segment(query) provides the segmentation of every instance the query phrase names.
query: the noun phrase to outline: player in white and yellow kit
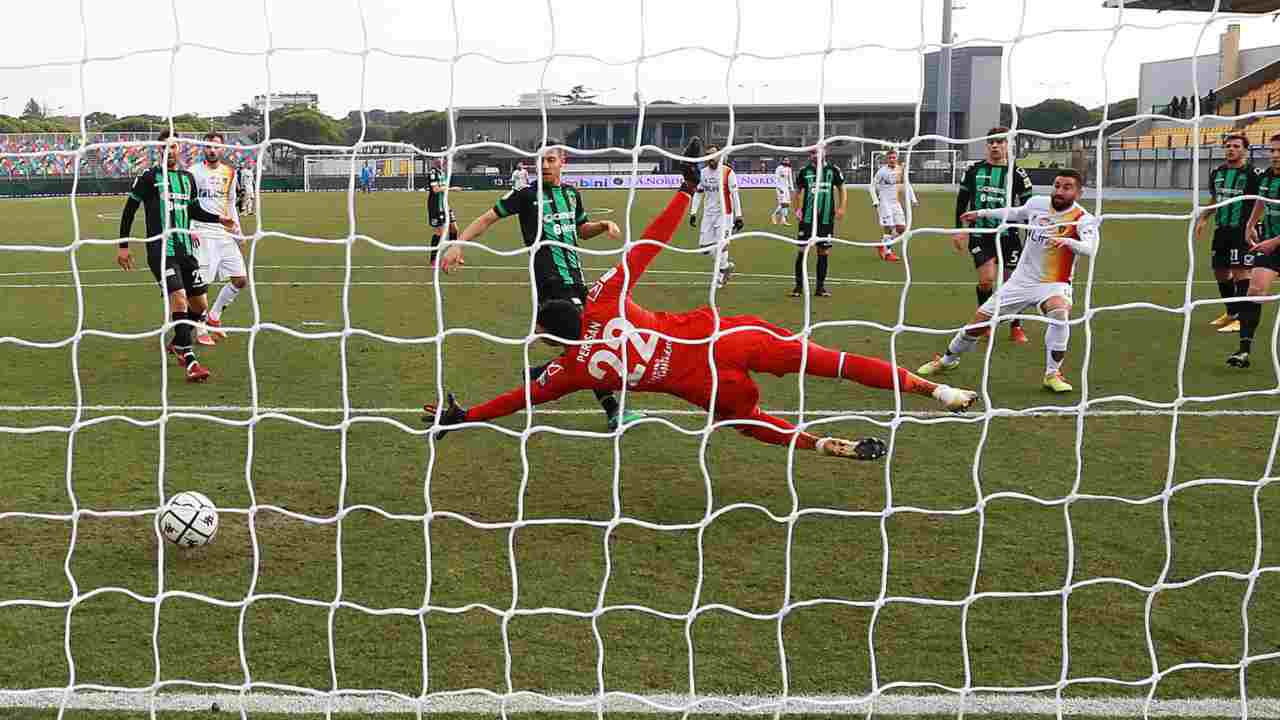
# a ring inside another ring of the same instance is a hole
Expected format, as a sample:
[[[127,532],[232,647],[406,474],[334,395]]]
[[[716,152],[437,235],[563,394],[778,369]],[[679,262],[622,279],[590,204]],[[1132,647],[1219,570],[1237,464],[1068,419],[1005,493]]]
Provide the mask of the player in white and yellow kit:
[[[1030,228],[1017,269],[978,310],[970,326],[962,330],[951,340],[945,355],[936,357],[917,371],[920,376],[934,375],[957,367],[960,355],[974,349],[992,316],[1020,313],[1034,306],[1049,319],[1046,329],[1046,369],[1042,386],[1057,393],[1070,392],[1073,388],[1061,375],[1061,365],[1067,349],[1070,332],[1068,321],[1072,300],[1072,278],[1076,256],[1092,256],[1096,251],[1099,237],[1096,219],[1076,202],[1082,190],[1082,177],[1076,170],[1068,169],[1057,172],[1052,197],[1034,197],[1021,207],[976,210],[965,213],[961,219],[967,224],[981,218],[1003,218],[1006,223],[1026,224]]]
[[[210,309],[206,323],[216,334],[225,337],[225,333],[219,330],[223,312],[247,284],[247,277],[239,240],[226,232],[221,225],[192,222],[192,228],[201,242],[198,253],[203,277],[209,284],[221,278],[229,281],[222,288]],[[236,190],[236,173],[234,168],[222,161],[223,148],[208,145],[204,151],[204,161],[189,169],[195,179],[199,203],[206,211],[222,216],[230,216],[236,220],[235,234],[241,233],[235,210]],[[214,339],[203,329],[197,336],[197,341],[205,345],[214,345]],[[204,141],[221,144],[225,141],[220,133],[210,132],[205,135]]]
[[[788,219],[792,194],[795,192],[794,178],[790,158],[783,158],[774,173],[774,180],[776,199],[776,206],[771,218],[771,224],[778,224],[789,225]]]
[[[896,263],[899,259],[892,249],[892,243],[906,231],[906,218],[900,196],[904,191],[912,205],[918,205],[918,201],[913,190],[903,182],[903,169],[898,164],[898,156],[895,150],[886,154],[885,164],[878,169],[869,188],[873,207],[877,210],[880,225],[882,229],[882,245],[877,249],[882,260]]]
[[[740,231],[744,225],[736,173],[729,166],[720,164],[718,157],[712,157],[701,170],[699,184],[690,206],[689,226],[696,228],[698,224],[697,213],[700,202],[705,198],[699,244],[702,253],[716,257],[717,287],[724,287],[736,265],[729,259],[728,240],[730,233]],[[706,152],[714,153],[719,150],[718,145],[707,146]]]

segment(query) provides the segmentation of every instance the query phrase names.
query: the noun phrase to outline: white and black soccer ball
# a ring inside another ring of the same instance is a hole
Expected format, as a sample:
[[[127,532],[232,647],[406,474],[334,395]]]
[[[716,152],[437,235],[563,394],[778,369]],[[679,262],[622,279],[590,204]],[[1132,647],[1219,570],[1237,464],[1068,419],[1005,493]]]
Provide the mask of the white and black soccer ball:
[[[185,491],[173,496],[162,511],[159,519],[161,532],[167,539],[180,547],[186,548],[203,546],[211,542],[216,534],[218,526],[218,515],[212,502],[202,493],[191,491]]]

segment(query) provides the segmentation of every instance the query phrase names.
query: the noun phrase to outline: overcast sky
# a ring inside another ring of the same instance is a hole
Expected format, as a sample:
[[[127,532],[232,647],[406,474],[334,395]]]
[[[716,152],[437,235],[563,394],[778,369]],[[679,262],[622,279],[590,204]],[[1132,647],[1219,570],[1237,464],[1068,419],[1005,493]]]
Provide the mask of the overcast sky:
[[[267,89],[268,67],[273,92],[319,92],[321,109],[336,116],[358,107],[413,110],[459,105],[513,105],[518,93],[542,86],[562,90],[578,83],[604,91],[602,101],[628,104],[637,87],[646,98],[719,102],[815,102],[820,94],[830,102],[917,101],[920,91],[920,57],[914,46],[939,40],[941,0],[549,0],[311,0],[84,0],[86,34],[81,31],[79,0],[43,0],[7,8],[5,41],[0,47],[0,110],[15,116],[30,96],[65,114],[105,111],[117,114],[187,112],[222,115]],[[1102,0],[1025,0],[1002,0],[960,0],[953,25],[959,41],[976,44],[1005,43],[1055,28],[1081,31],[1026,38],[1013,46],[1003,96],[1025,106],[1048,97],[1069,97],[1089,106],[1136,95],[1140,62],[1190,55],[1215,52],[1225,21],[1204,27],[1208,14],[1125,11],[1125,27],[1107,54],[1120,13],[1102,8]],[[734,50],[776,57],[824,50],[829,39],[836,51],[823,61],[821,55],[774,59],[739,58],[735,63],[700,50],[670,53],[635,64],[636,57],[697,45],[728,55]],[[1271,17],[1243,21],[1242,48],[1270,44],[1280,35]],[[546,63],[536,61],[553,51],[559,54],[595,55],[599,60],[565,57]],[[145,50],[156,51],[120,59],[92,60],[81,68],[80,57],[109,58]],[[453,57],[454,53],[487,55],[464,57],[455,64],[428,59]],[[23,66],[70,61],[68,65]]]

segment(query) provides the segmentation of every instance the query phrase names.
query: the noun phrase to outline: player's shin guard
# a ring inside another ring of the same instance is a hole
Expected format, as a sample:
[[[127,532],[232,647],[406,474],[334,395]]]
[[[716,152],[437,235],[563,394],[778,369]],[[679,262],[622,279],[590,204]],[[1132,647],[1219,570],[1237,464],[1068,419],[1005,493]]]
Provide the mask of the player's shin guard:
[[[978,342],[978,337],[972,336],[962,329],[950,342],[943,360],[948,363],[954,362],[957,357],[974,349]]]
[[[1259,303],[1251,301],[1245,301],[1241,303],[1239,317],[1240,324],[1239,339],[1240,343],[1239,352],[1246,353],[1251,352],[1252,341],[1256,330],[1261,320],[1263,306]]]
[[[1229,315],[1236,315],[1236,310],[1235,303],[1230,301],[1235,297],[1236,291],[1236,286],[1234,280],[1229,279],[1225,280],[1220,280],[1217,282],[1221,297],[1229,302],[1224,303],[1224,311]]]
[[[1050,321],[1045,330],[1046,374],[1058,373],[1061,366],[1061,360],[1054,359],[1054,352],[1063,353],[1067,350],[1070,333],[1070,326],[1066,323],[1069,317],[1068,312],[1065,308],[1050,310],[1046,315]]]
[[[1250,283],[1249,278],[1239,279],[1234,281],[1236,302],[1233,314],[1238,316],[1239,314],[1249,302],[1247,299]]]
[[[231,283],[227,283],[221,289],[211,308],[211,313],[218,319],[220,319],[227,306],[233,303],[241,290]]]
[[[171,318],[175,324],[174,329],[173,345],[175,353],[179,356],[185,366],[189,366],[196,359],[192,350],[192,335],[193,327],[186,321],[190,319],[190,314],[186,311],[172,311]]]

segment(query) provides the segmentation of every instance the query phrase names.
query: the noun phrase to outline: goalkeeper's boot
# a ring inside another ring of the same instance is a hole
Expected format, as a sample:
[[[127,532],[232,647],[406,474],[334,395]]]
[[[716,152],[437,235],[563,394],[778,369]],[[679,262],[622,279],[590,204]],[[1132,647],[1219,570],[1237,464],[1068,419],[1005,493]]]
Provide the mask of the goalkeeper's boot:
[[[1053,372],[1045,375],[1043,381],[1043,387],[1055,393],[1068,393],[1073,391],[1074,387],[1065,380],[1060,372]]]
[[[1221,315],[1212,320],[1209,324],[1213,327],[1220,328],[1234,320],[1234,316],[1224,311]]]
[[[216,345],[216,342],[205,327],[202,325],[197,327],[196,342],[201,345],[208,346],[212,346]]]
[[[1250,367],[1250,353],[1245,351],[1239,351],[1229,357],[1226,362],[1228,366],[1244,369]]]
[[[915,374],[925,377],[940,374],[951,370],[955,368],[959,365],[959,360],[949,363],[945,363],[945,358],[941,355],[935,355],[933,359],[918,368]]]
[[[698,166],[696,161],[683,161],[677,164],[683,179],[681,190],[692,195],[696,190],[700,182]],[[695,136],[688,143],[682,152],[683,157],[696,158],[703,154],[703,145],[699,137]]]
[[[1217,328],[1217,332],[1226,334],[1231,333],[1237,333],[1240,331],[1241,325],[1238,319],[1232,318],[1229,322]]]
[[[608,416],[608,428],[609,432],[616,432],[620,426],[624,427],[634,423],[646,417],[645,413],[641,411],[631,410],[612,414]]]
[[[815,450],[822,455],[869,461],[878,459],[887,454],[887,445],[879,439],[870,437],[855,441],[831,437],[827,437],[816,441]]]
[[[1028,338],[1022,326],[1020,325],[1012,325],[1010,329],[1009,340],[1014,343],[1021,344],[1025,344],[1029,342]]]
[[[191,363],[185,367],[186,381],[193,383],[202,383],[207,381],[210,376],[210,372],[197,361],[193,359]]]
[[[899,258],[890,247],[884,246],[880,246],[878,249],[880,259],[881,259],[887,262],[899,262]]]
[[[933,397],[941,403],[946,410],[957,413],[965,411],[975,403],[978,397],[975,391],[959,389],[946,385],[938,385],[933,392]]]

